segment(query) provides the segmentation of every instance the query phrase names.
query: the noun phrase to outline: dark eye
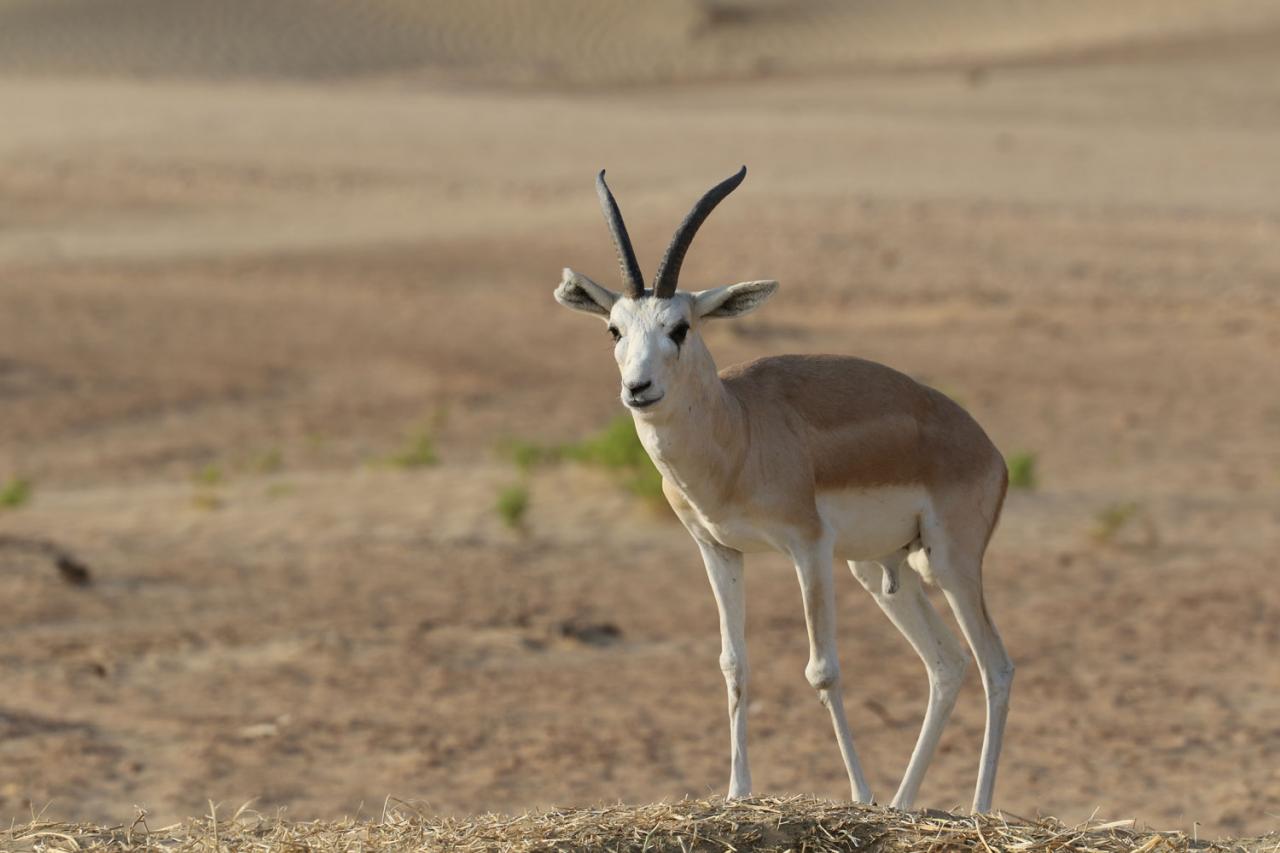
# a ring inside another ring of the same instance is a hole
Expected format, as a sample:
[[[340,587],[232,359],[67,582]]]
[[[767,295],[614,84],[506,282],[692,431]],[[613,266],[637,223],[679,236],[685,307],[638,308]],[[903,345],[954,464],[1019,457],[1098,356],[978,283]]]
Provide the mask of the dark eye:
[[[608,328],[608,332],[612,337],[615,342],[619,341],[622,335],[621,334],[617,327],[610,325]]]
[[[689,330],[689,324],[683,321],[678,324],[670,331],[669,335],[672,341],[678,346],[682,345]]]

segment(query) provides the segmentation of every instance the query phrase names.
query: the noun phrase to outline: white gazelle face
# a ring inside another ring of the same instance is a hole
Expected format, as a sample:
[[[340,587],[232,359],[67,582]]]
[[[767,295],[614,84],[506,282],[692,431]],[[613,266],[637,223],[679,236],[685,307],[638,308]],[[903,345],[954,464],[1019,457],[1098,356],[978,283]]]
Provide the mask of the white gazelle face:
[[[764,303],[777,289],[777,282],[772,280],[745,282],[697,292],[676,291],[671,298],[658,298],[648,294],[637,298],[624,297],[569,269],[565,269],[560,285],[555,289],[555,299],[566,308],[603,317],[615,342],[614,351],[620,373],[622,402],[637,416],[647,416],[670,408],[673,391],[678,395],[680,384],[695,380],[698,362],[714,366],[698,334],[698,324],[709,318],[729,318],[748,313]]]
[[[637,414],[658,411],[682,373],[681,355],[692,341],[695,332],[692,300],[688,294],[678,293],[671,299],[648,297],[637,299],[619,299],[614,303],[608,317],[608,329],[615,341],[614,352],[620,373],[622,403]]]

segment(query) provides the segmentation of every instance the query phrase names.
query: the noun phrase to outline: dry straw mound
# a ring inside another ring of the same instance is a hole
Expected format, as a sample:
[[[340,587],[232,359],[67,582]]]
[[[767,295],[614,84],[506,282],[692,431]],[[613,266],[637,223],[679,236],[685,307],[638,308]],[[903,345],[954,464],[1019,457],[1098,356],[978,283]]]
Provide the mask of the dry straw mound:
[[[1197,840],[1180,833],[1135,831],[1129,821],[1070,827],[1052,819],[1029,820],[1007,816],[968,817],[938,812],[909,813],[801,798],[765,798],[727,803],[716,798],[676,803],[534,812],[515,817],[491,815],[463,819],[427,817],[405,808],[388,809],[378,821],[290,822],[243,811],[229,818],[205,818],[161,829],[150,829],[141,818],[132,825],[111,827],[35,822],[0,833],[0,843],[6,851],[257,851],[271,853],[290,851],[621,851],[845,851],[1052,851],[1169,853],[1173,851],[1280,851],[1280,833],[1263,838],[1226,841]]]

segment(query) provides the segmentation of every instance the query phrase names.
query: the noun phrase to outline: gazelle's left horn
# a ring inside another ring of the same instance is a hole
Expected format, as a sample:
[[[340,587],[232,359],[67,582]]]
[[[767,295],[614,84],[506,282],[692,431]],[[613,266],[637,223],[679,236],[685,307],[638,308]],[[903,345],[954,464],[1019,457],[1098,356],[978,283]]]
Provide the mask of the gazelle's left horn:
[[[605,181],[605,170],[601,170],[597,176],[596,187],[600,202],[617,251],[625,296],[631,298],[641,298],[644,294],[644,280],[619,208]]]
[[[658,298],[672,298],[676,292],[681,267],[686,253],[697,231],[716,206],[744,180],[747,171],[745,164],[736,174],[720,183],[707,192],[695,205],[679,226],[657,271],[654,284],[654,296]]]

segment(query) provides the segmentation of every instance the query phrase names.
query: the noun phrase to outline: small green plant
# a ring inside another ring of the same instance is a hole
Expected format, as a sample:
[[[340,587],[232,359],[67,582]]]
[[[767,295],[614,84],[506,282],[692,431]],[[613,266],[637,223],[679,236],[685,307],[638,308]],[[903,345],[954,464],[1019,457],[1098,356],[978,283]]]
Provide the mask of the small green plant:
[[[252,462],[252,467],[256,472],[264,474],[274,473],[280,471],[284,465],[282,452],[277,448],[271,448],[257,455]]]
[[[1138,514],[1140,507],[1137,502],[1130,501],[1110,504],[1099,511],[1095,516],[1095,527],[1093,533],[1093,538],[1100,543],[1109,543],[1115,540],[1124,527]]]
[[[208,511],[219,509],[223,506],[223,501],[217,492],[217,487],[223,483],[225,478],[222,468],[217,463],[207,463],[193,477],[196,487],[196,493],[192,499],[192,503],[196,508]]]
[[[1008,482],[1010,488],[1029,490],[1034,489],[1037,484],[1036,457],[1034,453],[1026,452],[1012,454],[1007,460],[1008,468]]]
[[[411,435],[402,449],[390,455],[386,461],[394,467],[409,469],[434,465],[438,463],[439,459],[435,449],[434,439],[430,430],[424,428],[417,431]]]
[[[578,443],[561,448],[561,453],[567,458],[601,467],[614,472],[628,491],[656,507],[667,507],[662,490],[662,477],[650,459],[639,438],[632,417],[623,415],[614,419],[597,435]]]
[[[33,488],[29,480],[19,477],[12,477],[0,489],[0,508],[9,509],[15,509],[29,502]]]
[[[559,460],[562,454],[560,448],[540,445],[527,441],[516,439],[504,441],[500,446],[500,451],[510,459],[522,473],[528,473],[540,465],[551,463]]]
[[[501,452],[508,457],[526,477],[537,466],[569,460],[605,469],[613,474],[625,490],[658,508],[668,508],[662,489],[662,477],[650,459],[638,436],[633,419],[626,415],[620,415],[611,421],[598,433],[581,441],[557,446],[540,445],[532,442],[515,439],[505,441],[498,447]]]
[[[525,519],[530,503],[530,497],[528,489],[524,484],[515,484],[506,487],[500,491],[495,508],[505,524],[511,529],[524,529]]]
[[[563,448],[564,455],[568,458],[613,470],[637,469],[651,463],[635,429],[634,421],[627,415],[617,417],[595,436]]]
[[[197,484],[206,487],[213,487],[223,483],[223,473],[221,467],[214,463],[209,463],[201,468],[196,474],[194,478]]]

